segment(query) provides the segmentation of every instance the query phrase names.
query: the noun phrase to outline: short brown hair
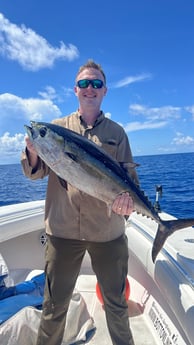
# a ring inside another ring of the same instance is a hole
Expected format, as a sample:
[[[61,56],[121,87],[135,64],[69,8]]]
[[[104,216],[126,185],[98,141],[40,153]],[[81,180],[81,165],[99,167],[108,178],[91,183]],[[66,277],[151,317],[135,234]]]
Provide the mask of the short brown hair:
[[[84,65],[80,66],[80,67],[76,76],[76,80],[78,76],[83,70],[84,70],[88,68],[93,68],[99,70],[103,76],[105,84],[106,84],[106,77],[104,72],[100,64],[98,64],[91,59],[89,59]]]

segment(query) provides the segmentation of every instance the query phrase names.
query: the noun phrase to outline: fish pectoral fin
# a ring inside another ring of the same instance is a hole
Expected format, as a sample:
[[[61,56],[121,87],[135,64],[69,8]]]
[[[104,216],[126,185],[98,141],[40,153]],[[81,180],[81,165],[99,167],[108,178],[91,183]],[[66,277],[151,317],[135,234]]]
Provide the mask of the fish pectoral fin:
[[[65,150],[65,154],[74,161],[77,161],[77,156],[71,152],[66,152]]]
[[[68,190],[68,188],[67,181],[66,181],[60,177],[58,175],[58,179],[61,185],[64,189]]]

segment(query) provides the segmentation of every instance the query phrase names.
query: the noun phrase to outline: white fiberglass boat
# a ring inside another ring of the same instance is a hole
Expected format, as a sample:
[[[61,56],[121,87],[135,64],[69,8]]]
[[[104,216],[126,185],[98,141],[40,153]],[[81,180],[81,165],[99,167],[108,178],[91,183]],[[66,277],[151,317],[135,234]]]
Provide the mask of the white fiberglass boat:
[[[166,242],[154,265],[151,258],[152,243],[156,233],[157,223],[134,212],[126,224],[126,233],[128,237],[129,257],[129,264],[128,279],[130,286],[130,293],[128,301],[129,318],[136,345],[194,345],[194,229],[190,227],[174,233]],[[8,206],[0,207],[0,274],[5,277],[5,286],[17,286],[22,281],[24,288],[28,283],[32,283],[33,277],[42,276],[44,267],[44,251],[46,239],[44,228],[44,200]],[[96,345],[112,345],[106,326],[104,311],[96,292],[96,278],[91,268],[89,256],[86,254],[72,299],[72,307],[69,315],[63,344],[78,344],[84,343]],[[40,304],[40,296],[33,292],[20,289],[19,294],[0,299],[0,345],[34,345],[41,313]],[[164,213],[160,213],[161,218],[169,219],[174,217]],[[37,305],[31,297],[37,300]]]

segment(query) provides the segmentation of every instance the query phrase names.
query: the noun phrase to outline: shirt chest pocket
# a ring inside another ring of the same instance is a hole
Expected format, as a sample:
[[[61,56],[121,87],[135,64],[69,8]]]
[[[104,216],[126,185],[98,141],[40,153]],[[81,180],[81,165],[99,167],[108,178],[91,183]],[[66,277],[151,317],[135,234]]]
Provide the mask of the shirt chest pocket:
[[[91,135],[91,132],[88,136],[88,139],[92,140],[94,143],[100,147],[111,156],[115,159],[117,158],[118,142],[113,138],[103,138],[97,135]]]
[[[115,159],[116,159],[117,155],[118,144],[117,143],[114,139],[108,139],[108,140],[101,142],[101,147],[110,155]]]

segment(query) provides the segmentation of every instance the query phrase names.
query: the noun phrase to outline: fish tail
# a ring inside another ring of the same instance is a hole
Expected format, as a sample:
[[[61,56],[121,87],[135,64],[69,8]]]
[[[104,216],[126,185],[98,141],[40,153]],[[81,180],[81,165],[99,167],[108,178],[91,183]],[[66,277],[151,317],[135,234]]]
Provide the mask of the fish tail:
[[[192,226],[194,226],[194,218],[190,218],[192,219],[181,219],[162,221],[160,222],[158,228],[154,241],[152,249],[152,259],[154,263],[159,252],[163,246],[167,238],[176,231],[179,230]]]

